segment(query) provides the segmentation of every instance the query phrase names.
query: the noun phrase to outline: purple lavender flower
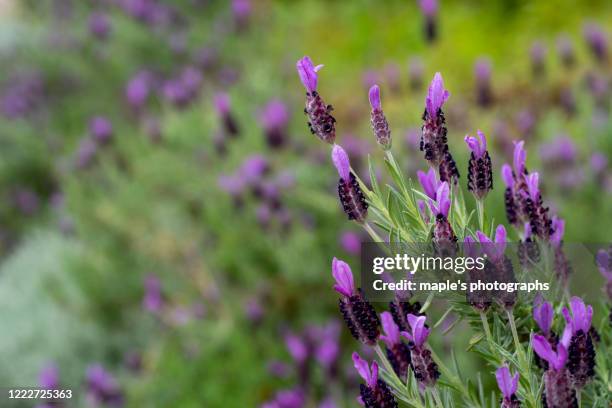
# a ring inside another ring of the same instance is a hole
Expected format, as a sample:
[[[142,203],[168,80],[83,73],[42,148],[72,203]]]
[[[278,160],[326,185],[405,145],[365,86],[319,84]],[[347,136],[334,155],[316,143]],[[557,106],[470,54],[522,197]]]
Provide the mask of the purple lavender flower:
[[[106,117],[98,116],[91,119],[89,123],[89,131],[91,136],[97,143],[102,144],[106,144],[112,139],[113,135],[113,129],[112,124]]]
[[[419,6],[423,15],[425,19],[424,31],[427,42],[433,42],[437,37],[437,21],[436,21],[438,10],[438,5],[437,0],[419,0]]]
[[[487,143],[486,136],[479,129],[477,133],[478,138],[466,134],[465,141],[471,151],[468,167],[468,190],[472,192],[477,199],[483,199],[493,187],[493,181],[492,164],[490,156],[487,149]]]
[[[78,146],[76,154],[75,163],[76,167],[80,169],[84,169],[90,166],[94,159],[98,149],[98,145],[95,140],[88,137],[82,139]]]
[[[499,225],[496,229],[494,240],[492,240],[485,234],[478,230],[476,234],[483,251],[487,257],[485,264],[483,281],[493,282],[494,281],[509,283],[516,283],[513,265],[509,258],[505,254],[507,239],[507,233],[504,225]],[[516,292],[499,291],[499,292],[492,293],[505,309],[510,309],[515,305],[517,297]]]
[[[218,114],[222,121],[226,133],[232,137],[238,136],[240,132],[238,125],[231,112],[230,98],[228,94],[223,92],[215,94],[214,99],[214,105]]]
[[[150,273],[145,279],[144,286],[145,290],[145,294],[143,300],[143,308],[147,311],[156,314],[160,312],[163,305],[163,297],[161,291],[161,283],[158,277]]]
[[[360,396],[366,408],[375,408],[382,407],[397,408],[397,404],[388,386],[383,380],[378,377],[378,365],[376,361],[372,362],[371,366],[355,352],[354,352],[352,356],[355,368],[366,384],[360,384]]]
[[[476,92],[477,102],[480,106],[485,107],[489,106],[493,100],[491,85],[491,75],[492,69],[490,60],[486,58],[481,58],[476,61],[474,68],[474,72],[476,81]]]
[[[554,315],[553,307],[551,303],[545,301],[539,296],[534,303],[533,313],[533,317],[541,332],[547,337],[548,337],[551,331]]]
[[[417,57],[410,60],[408,69],[411,89],[416,90],[422,89],[423,81],[423,74],[424,68],[423,63],[421,59]]]
[[[44,83],[39,73],[24,73],[9,79],[7,88],[5,89],[0,102],[2,112],[6,118],[13,120],[27,116],[34,112],[44,98]]]
[[[420,145],[420,150],[424,152],[425,159],[429,162],[430,166],[438,168],[440,176],[440,180],[456,184],[459,174],[454,160],[449,150],[447,142],[447,132],[444,115],[441,108],[449,96],[449,92],[444,88],[443,80],[440,73],[436,73],[430,85],[426,99],[426,109],[423,117],[424,123],[422,127],[422,133]]]
[[[599,26],[593,23],[589,23],[584,26],[583,32],[585,39],[591,50],[591,51],[598,61],[602,63],[607,61],[608,55],[608,43],[607,39],[606,34]]]
[[[395,322],[391,313],[387,312],[383,312],[380,316],[384,333],[380,338],[386,345],[386,351],[387,357],[398,377],[404,381],[406,380],[411,361],[410,354],[410,349],[401,340],[400,330]]]
[[[518,372],[513,376],[511,375],[510,370],[506,364],[497,369],[495,374],[498,386],[502,393],[501,408],[517,408],[521,405],[515,394],[518,388],[519,373]]]
[[[341,234],[340,239],[340,243],[342,248],[348,253],[352,255],[359,255],[361,248],[361,238],[356,232],[346,231]]]
[[[38,378],[38,382],[41,388],[46,389],[57,389],[59,386],[59,369],[55,364],[51,363],[42,368],[39,373]]]
[[[575,391],[572,386],[566,364],[568,357],[568,352],[566,346],[560,343],[556,345],[556,350],[543,335],[534,335],[532,339],[532,345],[535,352],[539,357],[547,362],[548,368],[544,375],[543,405],[548,408],[559,407],[578,408]]]
[[[96,38],[100,40],[106,40],[111,32],[111,27],[110,22],[107,15],[99,12],[95,12],[90,15],[89,22],[89,30],[92,35]]]
[[[273,400],[270,401],[263,404],[260,408],[303,408],[306,403],[306,397],[302,388],[298,387],[293,389],[283,390],[277,392]]]
[[[33,190],[29,188],[24,187],[20,187],[14,191],[13,196],[14,204],[18,211],[24,215],[29,216],[33,215],[39,210],[40,206],[40,200],[38,194]]]
[[[87,391],[87,399],[92,403],[97,405],[101,404],[114,407],[119,407],[123,406],[124,399],[123,394],[116,379],[99,364],[88,366],[86,375]]]
[[[289,120],[289,113],[285,104],[279,100],[272,100],[263,108],[259,114],[259,121],[265,132],[267,142],[270,147],[275,148],[281,147],[286,143],[287,137],[287,127]]]
[[[544,65],[546,54],[546,49],[544,44],[540,41],[535,41],[532,45],[529,53],[532,67],[532,71],[535,76],[540,76],[544,74]]]
[[[433,232],[433,239],[436,251],[446,254],[455,254],[457,247],[457,238],[451,225],[448,220],[448,215],[451,204],[449,196],[449,186],[447,182],[442,182],[439,186],[436,192],[436,197],[435,201],[430,198],[429,205],[430,209],[435,219],[435,224]]]
[[[436,198],[436,193],[441,184],[436,175],[435,169],[430,168],[427,173],[421,171],[417,171],[417,177],[422,187],[424,192],[430,199],[435,200]]]
[[[372,110],[371,111],[371,123],[377,142],[382,146],[385,151],[391,148],[391,134],[388,122],[383,112],[381,102],[380,93],[380,89],[378,85],[373,85],[369,91],[369,99]]]
[[[322,98],[317,91],[317,87],[318,77],[317,73],[324,65],[314,66],[310,57],[306,56],[297,62],[296,66],[300,79],[306,90],[306,106],[303,112],[309,117],[308,125],[311,133],[315,135],[321,140],[328,143],[333,144],[335,140],[335,118],[330,114],[334,107],[325,104]]]
[[[299,365],[303,364],[308,359],[309,355],[309,351],[307,346],[304,340],[299,336],[292,333],[285,334],[285,343],[288,351],[294,361]]]
[[[252,7],[251,0],[232,0],[232,10],[236,24],[239,30],[243,29],[247,26],[252,13]]]
[[[350,170],[350,165],[348,156],[342,147],[338,145],[334,145],[332,152],[332,160],[337,170],[340,177],[338,184],[338,192],[340,201],[344,211],[348,216],[349,220],[354,220],[361,223],[365,221],[367,214],[368,205],[357,180],[354,175]]]
[[[145,104],[150,94],[151,80],[151,76],[149,72],[145,71],[140,71],[132,78],[128,82],[125,89],[125,96],[128,103],[134,110],[140,110]]]
[[[338,259],[334,258],[332,264],[332,274],[336,282],[334,288],[341,296],[339,303],[339,308],[350,331],[353,337],[365,344],[374,345],[379,335],[379,328],[380,322],[378,317],[372,306],[365,298],[362,291],[355,288],[352,272],[348,264]]]
[[[565,306],[562,311],[567,323],[566,329],[563,335],[562,343],[569,344],[568,349],[569,356],[567,365],[573,385],[577,388],[582,388],[592,379],[595,373],[595,356],[596,354],[591,333],[591,324],[593,312],[592,306],[586,306],[583,300],[577,296],[570,299],[570,305],[571,313]]]
[[[415,377],[420,384],[424,386],[434,386],[440,375],[437,365],[433,359],[430,351],[427,347],[425,343],[430,332],[429,328],[425,325],[426,317],[422,315],[418,316],[412,314],[408,314],[407,319],[410,326],[410,331],[402,331],[401,335],[405,337],[410,341],[409,346],[411,353],[411,362]]]
[[[566,68],[570,68],[574,66],[575,62],[575,55],[574,48],[573,44],[571,40],[567,35],[563,34],[557,38],[557,50],[560,59],[562,63]]]

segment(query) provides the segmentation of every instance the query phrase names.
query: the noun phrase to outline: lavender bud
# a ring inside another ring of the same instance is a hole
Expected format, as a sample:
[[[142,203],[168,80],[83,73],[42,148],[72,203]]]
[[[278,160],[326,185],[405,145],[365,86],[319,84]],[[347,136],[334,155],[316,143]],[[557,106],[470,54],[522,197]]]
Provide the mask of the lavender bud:
[[[373,85],[369,91],[369,99],[371,106],[371,123],[377,142],[382,146],[385,151],[391,148],[391,134],[387,120],[382,110],[380,94],[380,89],[378,85]]]
[[[368,205],[357,180],[354,175],[350,170],[350,166],[348,156],[344,150],[338,145],[334,145],[332,152],[332,160],[340,176],[338,183],[338,192],[340,201],[344,211],[348,216],[349,220],[354,220],[358,222],[364,222],[367,217],[367,213]]]
[[[110,22],[108,18],[105,14],[99,13],[92,13],[89,19],[89,30],[92,35],[96,38],[100,40],[106,40],[111,32],[111,27]]]
[[[425,20],[424,27],[425,37],[428,42],[433,42],[437,37],[437,21],[436,21],[438,10],[438,5],[437,0],[419,0],[419,5],[422,12]]]
[[[543,43],[539,41],[535,41],[532,45],[530,49],[530,56],[532,68],[532,71],[535,77],[541,77],[544,73],[545,65],[544,65],[546,53],[546,49]]]
[[[388,312],[383,312],[380,317],[381,317],[382,326],[385,334],[380,336],[380,339],[384,341],[386,345],[386,354],[395,372],[402,381],[406,380],[411,361],[409,347],[401,341],[400,330],[394,321],[392,314]]]
[[[566,35],[562,35],[557,38],[557,50],[560,59],[562,63],[566,68],[572,68],[575,64],[575,54],[573,45],[571,39]]]
[[[491,87],[491,63],[489,59],[483,58],[477,60],[474,69],[476,81],[476,91],[477,103],[482,107],[487,107],[492,103],[493,97]]]
[[[303,84],[306,89],[306,105],[304,112],[308,117],[309,120],[308,125],[311,133],[315,135],[321,140],[328,143],[333,144],[335,140],[335,118],[330,114],[333,109],[331,105],[326,105],[317,91],[317,85],[318,79],[317,72],[324,66],[320,65],[315,67],[310,57],[306,56],[296,63],[298,73]]]
[[[493,179],[491,159],[487,149],[487,143],[486,136],[478,129],[477,134],[478,138],[469,136],[464,137],[466,142],[471,151],[471,154],[468,166],[468,190],[472,192],[478,199],[483,199],[493,187]]]
[[[366,361],[362,359],[357,353],[353,353],[353,359],[354,365],[360,375],[364,380],[366,384],[360,384],[360,394],[362,402],[366,408],[397,408],[398,406],[388,386],[382,379],[378,378],[378,365],[376,361],[372,362],[370,369]]]
[[[106,144],[112,139],[113,135],[113,128],[111,122],[107,118],[100,116],[92,118],[89,124],[89,131],[91,136],[94,140],[100,144]]]
[[[516,396],[516,392],[518,388],[519,373],[515,373],[513,377],[507,365],[504,365],[496,370],[496,377],[497,383],[502,393],[501,404],[501,408],[519,408],[521,405]]]
[[[593,23],[589,23],[584,26],[583,31],[585,39],[591,50],[591,51],[598,61],[602,63],[606,61],[608,57],[608,46],[607,42],[606,33],[597,25]]]
[[[562,311],[567,323],[567,326],[563,336],[562,342],[566,343],[569,337],[569,346],[568,350],[569,356],[567,367],[573,384],[576,388],[582,388],[592,379],[595,373],[595,351],[590,332],[593,312],[592,306],[587,306],[581,298],[573,296],[570,300],[570,309],[564,307]]]

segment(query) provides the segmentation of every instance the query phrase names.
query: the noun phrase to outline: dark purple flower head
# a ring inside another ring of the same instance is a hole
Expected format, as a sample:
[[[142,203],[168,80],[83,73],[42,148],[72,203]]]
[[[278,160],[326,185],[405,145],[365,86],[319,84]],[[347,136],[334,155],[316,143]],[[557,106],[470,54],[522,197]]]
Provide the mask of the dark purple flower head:
[[[582,299],[574,296],[570,300],[570,305],[571,313],[565,306],[562,311],[562,312],[568,324],[571,328],[572,333],[576,334],[579,330],[586,334],[590,331],[593,312],[593,309],[591,305],[586,306]]]
[[[378,85],[374,85],[370,88],[369,93],[369,100],[372,110],[382,110],[380,94],[380,89]]]
[[[428,113],[431,118],[436,117],[438,110],[442,108],[443,105],[449,97],[450,93],[444,87],[443,79],[440,73],[438,71],[434,76],[434,77],[429,87],[428,94],[426,98],[426,108]]]
[[[507,188],[513,189],[514,183],[515,182],[513,172],[511,166],[507,164],[504,164],[501,169],[501,173],[502,179]]]
[[[552,219],[552,226],[553,232],[550,237],[550,241],[555,247],[559,247],[563,239],[564,234],[565,230],[565,221],[555,215]]]
[[[441,215],[446,218],[448,215],[451,203],[449,195],[450,193],[449,186],[447,182],[442,182],[436,191],[436,197],[435,201],[430,199],[429,204],[431,210],[434,215]]]
[[[334,290],[343,295],[347,297],[351,297],[355,292],[355,287],[354,283],[353,276],[351,269],[347,263],[336,258],[334,258],[332,262],[332,274],[336,282],[334,286]]]
[[[472,152],[473,152],[477,159],[482,158],[487,150],[487,142],[486,137],[482,131],[477,130],[477,137],[466,135],[464,140]]]
[[[498,386],[501,391],[504,398],[510,401],[516,392],[518,388],[519,372],[515,373],[512,377],[509,367],[505,365],[497,369],[495,374]]]
[[[317,73],[323,66],[323,65],[314,66],[310,57],[306,56],[297,61],[296,67],[301,81],[308,93],[311,93],[317,89],[317,82],[318,78]]]
[[[429,17],[433,17],[437,14],[438,10],[438,5],[437,0],[419,0],[419,5],[422,12],[425,16]]]
[[[341,179],[347,182],[350,180],[350,165],[348,156],[344,149],[340,145],[335,144],[332,150],[332,159],[333,163],[336,168]]]
[[[266,104],[259,114],[259,120],[263,128],[268,131],[270,130],[281,129],[285,127],[288,123],[289,117],[289,113],[285,104],[279,100],[272,100],[267,104]]]
[[[475,232],[480,243],[484,244],[483,249],[487,256],[494,261],[498,261],[503,259],[505,252],[507,241],[507,233],[505,228],[501,223],[497,228],[495,234],[494,241],[490,239],[487,235],[480,231]]]
[[[42,389],[55,389],[59,387],[59,369],[55,364],[51,363],[43,367],[40,371],[38,377],[38,383]]]
[[[105,40],[108,36],[110,34],[111,28],[110,22],[107,16],[102,13],[96,12],[92,13],[89,19],[89,29],[92,35],[101,40]]]
[[[113,128],[111,122],[107,118],[100,116],[92,118],[89,124],[89,128],[90,134],[95,141],[102,144],[106,143],[112,138],[113,134]]]
[[[515,145],[513,157],[513,165],[515,173],[517,177],[521,177],[524,173],[525,169],[526,157],[526,152],[524,148],[524,141],[519,141],[514,144]]]
[[[359,374],[363,379],[366,382],[367,386],[373,389],[376,388],[378,380],[378,365],[376,361],[373,361],[370,368],[367,362],[360,357],[358,353],[354,352],[352,355],[353,362],[356,369]]]
[[[550,367],[555,370],[558,371],[563,369],[567,360],[568,355],[566,347],[560,343],[557,346],[555,351],[547,339],[541,335],[534,335],[532,338],[532,345],[534,350],[539,357],[547,361]]]
[[[302,338],[292,333],[285,334],[285,343],[288,350],[292,358],[299,364],[304,363],[308,357],[308,349],[306,344]]]
[[[422,315],[418,316],[411,314],[407,315],[408,322],[410,326],[411,332],[402,331],[401,335],[409,339],[417,347],[421,347],[426,341],[430,332],[430,330],[425,326],[426,316]]]
[[[551,303],[543,300],[540,296],[535,299],[534,303],[533,314],[533,318],[543,334],[547,336],[550,332],[552,326],[554,314],[553,308]]]
[[[436,193],[441,183],[438,179],[434,168],[430,168],[427,173],[421,171],[417,171],[417,177],[422,187],[425,194],[430,198],[434,200],[436,199]]]
[[[380,339],[384,341],[388,348],[391,348],[401,342],[400,334],[400,330],[395,322],[391,313],[386,311],[380,314],[382,327],[385,334],[380,336]]]
[[[597,24],[591,23],[587,23],[584,27],[583,31],[585,39],[587,42],[593,53],[598,59],[604,61],[607,57],[608,47],[608,43],[607,39],[606,34]]]
[[[252,11],[252,5],[250,0],[232,0],[232,10],[236,19],[239,21],[243,21],[249,17]]]

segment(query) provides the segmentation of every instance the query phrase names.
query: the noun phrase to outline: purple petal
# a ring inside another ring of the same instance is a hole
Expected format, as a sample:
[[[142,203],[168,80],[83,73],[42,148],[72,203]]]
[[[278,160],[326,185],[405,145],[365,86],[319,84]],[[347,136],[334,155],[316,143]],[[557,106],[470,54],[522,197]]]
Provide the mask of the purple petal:
[[[318,78],[316,72],[322,67],[320,66],[315,67],[310,57],[306,56],[301,59],[297,61],[296,66],[300,79],[306,90],[310,93],[316,90],[317,86],[317,80]]]
[[[344,149],[340,146],[336,144],[333,148],[332,153],[332,159],[333,163],[336,168],[341,179],[347,182],[350,178],[350,165],[348,156]]]
[[[493,242],[488,236],[481,231],[476,231],[476,235],[480,243],[488,244],[492,244]]]
[[[388,347],[392,347],[400,342],[400,332],[398,327],[394,321],[391,313],[387,312],[383,312],[381,315],[381,321],[383,329],[385,334],[379,337],[385,342]]]
[[[539,335],[534,335],[532,339],[532,345],[534,350],[539,357],[545,360],[552,365],[556,360],[556,354],[553,350],[547,339],[543,336]]]
[[[611,281],[612,279],[611,259],[608,251],[602,249],[597,252],[596,258],[596,262],[599,269],[602,274],[606,280]]]
[[[354,291],[354,284],[353,275],[351,270],[348,264],[336,258],[334,258],[332,262],[332,274],[336,282],[336,285],[334,285],[334,289],[339,293],[345,296],[349,297],[353,295]]]
[[[371,381],[367,384],[372,388],[376,387],[378,379],[378,363],[374,360],[371,365]]]
[[[436,14],[438,9],[438,5],[437,0],[419,0],[419,5],[424,15],[428,17],[434,17]]]
[[[533,317],[541,331],[545,334],[549,333],[552,326],[553,318],[553,308],[551,303],[547,302],[544,302],[534,307],[533,312]]]
[[[418,316],[411,314],[407,315],[408,322],[411,328],[413,341],[416,346],[421,346],[426,340],[430,331],[425,327],[424,328],[426,317],[424,316]]]
[[[229,95],[225,93],[217,93],[214,97],[214,104],[216,108],[218,113],[222,116],[226,115],[229,113],[230,107],[230,102]]]
[[[514,169],[518,177],[524,173],[526,158],[526,153],[524,147],[524,141],[515,142],[515,145],[513,161]]]
[[[444,89],[444,85],[442,76],[438,71],[434,76],[434,77],[429,87],[428,94],[426,101],[426,108],[430,117],[435,117],[438,111],[443,105],[450,95],[448,91]]]
[[[470,236],[466,236],[464,239],[464,249],[465,255],[471,258],[475,258],[479,256],[478,246],[477,248],[476,241]]]
[[[447,182],[441,183],[436,192],[436,201],[438,205],[439,209],[439,213],[447,217],[450,207],[451,202],[449,196],[449,186]]]
[[[434,200],[436,197],[436,191],[439,186],[439,182],[438,182],[435,170],[432,168],[430,168],[427,173],[421,171],[417,171],[417,177],[426,195]]]
[[[374,85],[370,88],[369,93],[369,101],[372,108],[372,110],[380,110],[381,106],[380,89],[378,85]]]
[[[504,397],[509,400],[513,396],[516,391],[518,378],[518,373],[515,374],[514,379],[511,375],[509,368],[505,365],[496,370],[496,377],[497,383]]]
[[[587,325],[587,317],[586,306],[581,298],[575,296],[570,299],[570,308],[572,313],[573,321],[573,328],[574,332],[581,330],[586,333],[590,327],[590,321]]]
[[[378,366],[375,361],[372,365],[372,372],[371,372],[367,362],[360,357],[355,351],[352,355],[354,366],[359,374],[364,380],[368,386],[372,387],[376,385],[378,377]]]
[[[495,238],[495,249],[497,253],[497,260],[504,256],[507,240],[507,233],[504,225],[500,224],[496,229]]]
[[[553,216],[552,223],[553,233],[550,238],[551,243],[556,246],[559,246],[563,238],[564,233],[565,229],[565,221],[557,216]]]
[[[480,144],[482,148],[482,152],[483,152],[487,150],[487,140],[485,135],[481,130],[477,130],[477,135],[480,141]]]
[[[503,180],[506,186],[507,187],[512,189],[514,185],[514,177],[512,169],[510,165],[506,164],[504,164],[501,169],[502,180]]]
[[[571,324],[567,324],[563,332],[560,340],[559,341],[564,347],[568,348],[571,341],[572,336],[573,332]]]
[[[535,202],[537,203],[539,199],[539,174],[536,172],[532,173],[530,173],[526,178],[527,186],[530,198]]]

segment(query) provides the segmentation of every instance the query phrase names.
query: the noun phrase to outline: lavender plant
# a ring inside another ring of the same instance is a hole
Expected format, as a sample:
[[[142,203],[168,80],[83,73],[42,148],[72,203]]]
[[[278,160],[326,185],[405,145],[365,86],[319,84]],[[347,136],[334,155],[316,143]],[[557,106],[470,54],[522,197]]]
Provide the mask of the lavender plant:
[[[336,282],[334,288],[340,295],[340,311],[353,337],[376,351],[377,359],[370,364],[355,353],[352,359],[365,383],[361,385],[360,400],[366,407],[394,407],[399,403],[412,407],[483,406],[565,408],[580,406],[582,399],[601,407],[610,402],[609,384],[609,369],[598,361],[598,353],[609,354],[609,337],[598,344],[599,335],[592,327],[594,309],[578,297],[570,297],[568,283],[571,267],[563,249],[564,222],[545,205],[538,172],[527,171],[525,142],[519,141],[514,144],[513,164],[501,166],[501,177],[507,187],[502,192],[506,207],[507,221],[519,243],[520,272],[537,270],[559,280],[562,290],[547,292],[548,301],[539,294],[536,298],[510,291],[480,291],[467,293],[467,300],[451,297],[445,301],[430,293],[422,306],[411,293],[397,291],[387,310],[377,314],[378,304],[369,302],[363,290],[356,286],[353,274],[348,264],[335,258],[332,263],[332,275]],[[374,84],[369,90],[373,134],[384,152],[384,164],[391,182],[382,188],[371,160],[369,164],[370,188],[361,180],[351,167],[346,152],[335,141],[335,120],[316,92],[319,66],[315,68],[307,56],[298,61],[298,73],[307,90],[307,113],[311,132],[332,145],[332,160],[340,176],[338,194],[342,208],[350,220],[358,221],[374,242],[429,243],[436,253],[455,254],[459,251],[474,256],[484,253],[486,260],[484,271],[468,270],[468,281],[493,280],[506,283],[517,282],[516,272],[507,252],[509,233],[504,225],[497,225],[486,213],[485,198],[494,191],[493,162],[484,133],[478,130],[477,137],[466,135],[465,140],[470,152],[467,173],[467,189],[473,194],[475,210],[470,211],[459,182],[459,172],[449,148],[447,124],[442,108],[449,96],[440,73],[435,73],[426,97],[420,146],[430,170],[416,172],[421,191],[405,176],[392,151],[389,123],[382,110],[380,88]],[[467,348],[479,356],[496,379],[500,392],[484,395],[482,378],[468,379],[452,353],[450,367],[427,340],[452,331],[463,320],[474,333]],[[601,252],[597,264],[609,281],[610,254]],[[562,308],[566,323],[565,330],[553,324],[554,310]],[[430,326],[426,323],[440,306],[446,309],[439,321]],[[443,331],[440,326],[448,316],[455,316],[454,322]],[[540,52],[534,52],[534,67],[541,69]]]

